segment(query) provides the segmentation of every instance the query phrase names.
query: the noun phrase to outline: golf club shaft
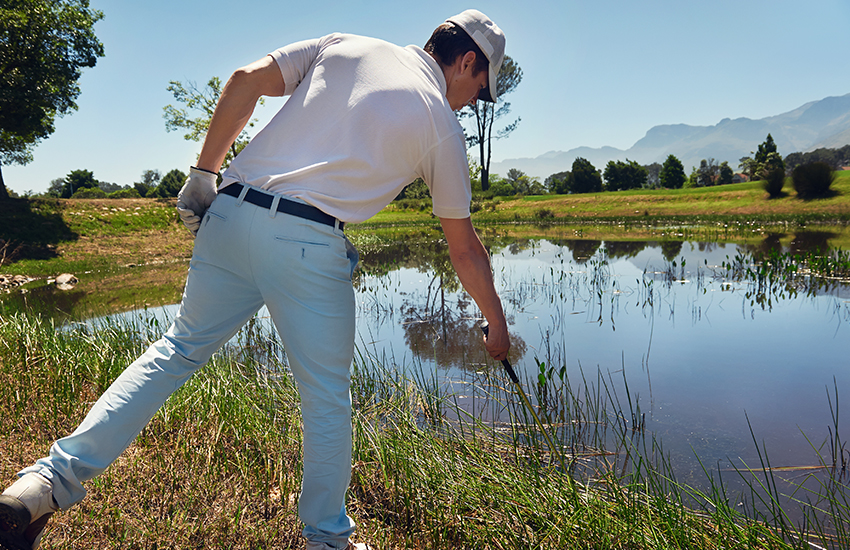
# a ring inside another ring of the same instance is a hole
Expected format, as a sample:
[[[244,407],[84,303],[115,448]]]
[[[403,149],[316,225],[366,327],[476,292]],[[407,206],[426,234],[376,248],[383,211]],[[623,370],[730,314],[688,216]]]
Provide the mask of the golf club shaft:
[[[505,357],[501,362],[516,388],[524,405],[536,422],[549,447],[551,452],[557,455],[559,461],[564,472],[568,473],[561,453],[556,448],[543,424],[536,413],[521,384],[510,362]],[[489,333],[489,324],[485,322],[479,325],[486,338]]]

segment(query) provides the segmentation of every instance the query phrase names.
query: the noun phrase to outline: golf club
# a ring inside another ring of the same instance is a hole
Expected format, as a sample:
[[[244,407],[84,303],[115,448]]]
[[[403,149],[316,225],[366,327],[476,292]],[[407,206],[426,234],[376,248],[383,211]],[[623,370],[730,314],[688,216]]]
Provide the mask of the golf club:
[[[548,445],[551,452],[557,456],[564,473],[568,472],[562,454],[556,448],[543,424],[536,413],[525,392],[510,362],[505,357],[501,362],[517,390],[524,405],[536,422]],[[486,338],[489,334],[489,323],[486,320],[479,325]]]

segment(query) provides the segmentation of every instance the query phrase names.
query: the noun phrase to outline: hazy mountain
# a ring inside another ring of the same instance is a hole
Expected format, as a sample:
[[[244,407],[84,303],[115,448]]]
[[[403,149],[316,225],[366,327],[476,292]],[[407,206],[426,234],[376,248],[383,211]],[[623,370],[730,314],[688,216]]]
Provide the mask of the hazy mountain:
[[[726,160],[737,171],[740,158],[750,155],[766,137],[768,133],[772,135],[782,155],[813,150],[821,147],[838,148],[850,143],[850,94],[838,97],[831,97],[808,103],[787,113],[756,120],[746,118],[724,119],[714,126],[693,126],[682,124],[656,126],[626,151],[610,147],[594,148],[582,147],[566,151],[551,151],[534,158],[507,159],[491,165],[491,173],[505,174],[509,168],[515,168],[542,179],[554,173],[570,170],[575,157],[584,157],[601,170],[609,160],[635,160],[642,164],[662,163],[670,153],[681,159],[687,173],[693,165],[698,167],[701,159],[713,158],[719,163]]]

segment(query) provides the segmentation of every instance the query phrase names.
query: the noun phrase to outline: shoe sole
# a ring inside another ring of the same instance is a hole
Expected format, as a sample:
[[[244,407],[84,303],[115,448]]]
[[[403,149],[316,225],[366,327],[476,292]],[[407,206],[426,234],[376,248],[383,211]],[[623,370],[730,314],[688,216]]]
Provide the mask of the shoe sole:
[[[17,499],[8,496],[0,495],[0,550],[31,550],[32,546],[28,544],[23,534],[30,522],[30,514],[26,507]]]

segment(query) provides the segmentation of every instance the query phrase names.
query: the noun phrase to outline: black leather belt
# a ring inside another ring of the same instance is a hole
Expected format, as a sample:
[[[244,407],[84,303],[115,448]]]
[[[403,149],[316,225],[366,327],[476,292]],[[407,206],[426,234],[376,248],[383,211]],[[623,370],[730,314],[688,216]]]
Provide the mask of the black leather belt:
[[[277,211],[324,224],[334,227],[338,226],[340,230],[344,230],[344,222],[339,221],[334,217],[313,206],[281,198],[278,203],[277,207]],[[273,202],[274,196],[254,188],[250,187],[244,197],[244,201],[248,202],[267,209],[271,208]],[[244,185],[240,183],[233,183],[218,191],[229,196],[238,197],[241,193]]]

